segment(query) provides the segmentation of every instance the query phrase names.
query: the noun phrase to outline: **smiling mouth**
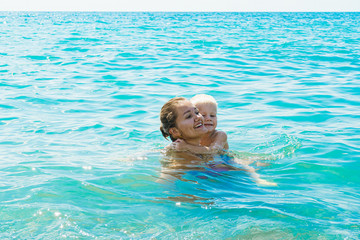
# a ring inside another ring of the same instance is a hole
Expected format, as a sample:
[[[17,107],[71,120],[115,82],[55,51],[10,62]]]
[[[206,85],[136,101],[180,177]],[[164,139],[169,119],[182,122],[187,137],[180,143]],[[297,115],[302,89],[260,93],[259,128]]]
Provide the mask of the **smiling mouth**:
[[[202,122],[198,122],[200,123],[196,124],[194,128],[197,129],[198,128],[202,128],[200,127],[204,126]]]

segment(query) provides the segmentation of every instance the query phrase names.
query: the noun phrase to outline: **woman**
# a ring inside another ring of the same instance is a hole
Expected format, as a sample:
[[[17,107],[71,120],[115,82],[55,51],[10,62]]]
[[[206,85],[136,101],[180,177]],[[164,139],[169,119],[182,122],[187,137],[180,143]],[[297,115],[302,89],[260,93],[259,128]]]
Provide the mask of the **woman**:
[[[160,129],[163,136],[167,139],[169,136],[172,142],[174,142],[178,139],[182,139],[187,143],[196,146],[200,146],[201,138],[208,132],[203,123],[204,119],[203,117],[199,112],[197,108],[187,99],[182,97],[175,97],[164,104],[161,110],[160,115],[161,124]],[[161,176],[158,182],[165,180],[169,180],[169,178],[176,178],[185,181],[189,181],[181,177],[186,173],[190,171],[198,175],[205,171],[203,163],[209,161],[209,155],[204,156],[187,151],[178,151],[170,145],[165,148],[165,157],[162,162],[163,166]],[[191,197],[197,199],[196,195]]]
[[[164,104],[161,110],[160,115],[161,124],[160,129],[163,135],[167,140],[168,136],[173,142],[179,139],[186,141],[186,143],[196,146],[200,146],[200,142],[202,137],[207,133],[207,130],[203,123],[204,119],[197,109],[188,99],[181,97],[175,97]],[[173,149],[170,144],[166,149],[166,155],[179,159],[200,160],[204,157],[202,155],[196,154],[189,152],[180,152]]]

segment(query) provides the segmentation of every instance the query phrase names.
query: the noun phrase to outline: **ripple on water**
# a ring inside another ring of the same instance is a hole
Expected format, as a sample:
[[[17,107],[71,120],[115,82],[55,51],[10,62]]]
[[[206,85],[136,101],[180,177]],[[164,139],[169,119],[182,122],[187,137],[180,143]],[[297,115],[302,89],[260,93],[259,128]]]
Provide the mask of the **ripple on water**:
[[[215,239],[238,238],[325,238],[356,238],[359,234],[359,163],[359,73],[359,39],[357,35],[359,14],[355,13],[75,13],[28,13],[10,12],[0,14],[1,33],[0,96],[0,195],[0,238],[35,238],[56,239],[60,237],[79,238],[208,238]],[[227,132],[231,151],[239,159],[248,160],[262,179],[277,183],[276,187],[257,186],[252,175],[238,162],[231,165],[243,170],[233,171],[201,166],[189,171],[174,171],[172,176],[163,183],[164,157],[159,151],[168,144],[159,131],[159,111],[166,101],[175,96],[191,97],[199,92],[213,95],[218,101],[218,128]]]

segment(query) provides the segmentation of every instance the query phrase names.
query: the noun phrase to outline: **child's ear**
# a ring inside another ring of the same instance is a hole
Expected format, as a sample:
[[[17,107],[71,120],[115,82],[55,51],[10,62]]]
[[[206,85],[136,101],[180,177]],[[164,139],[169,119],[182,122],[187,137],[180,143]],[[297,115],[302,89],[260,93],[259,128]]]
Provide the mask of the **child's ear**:
[[[171,128],[170,127],[169,132],[174,139],[175,137],[175,139],[180,137],[181,135],[179,131],[176,127],[172,127],[174,128]]]

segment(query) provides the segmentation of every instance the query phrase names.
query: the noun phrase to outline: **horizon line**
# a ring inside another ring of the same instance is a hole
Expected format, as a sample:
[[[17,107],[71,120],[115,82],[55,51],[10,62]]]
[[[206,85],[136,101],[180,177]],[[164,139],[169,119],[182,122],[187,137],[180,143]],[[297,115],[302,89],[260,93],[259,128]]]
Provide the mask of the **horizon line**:
[[[151,11],[141,10],[0,10],[0,12],[88,12],[109,13],[360,13],[360,11],[335,10],[333,11],[290,11],[292,10],[286,11],[281,10],[277,11],[272,10],[270,11],[259,10],[249,11],[215,11],[217,10],[211,11],[198,11],[194,10],[184,11],[173,11],[165,10],[161,11],[155,10],[157,11],[149,10]]]

